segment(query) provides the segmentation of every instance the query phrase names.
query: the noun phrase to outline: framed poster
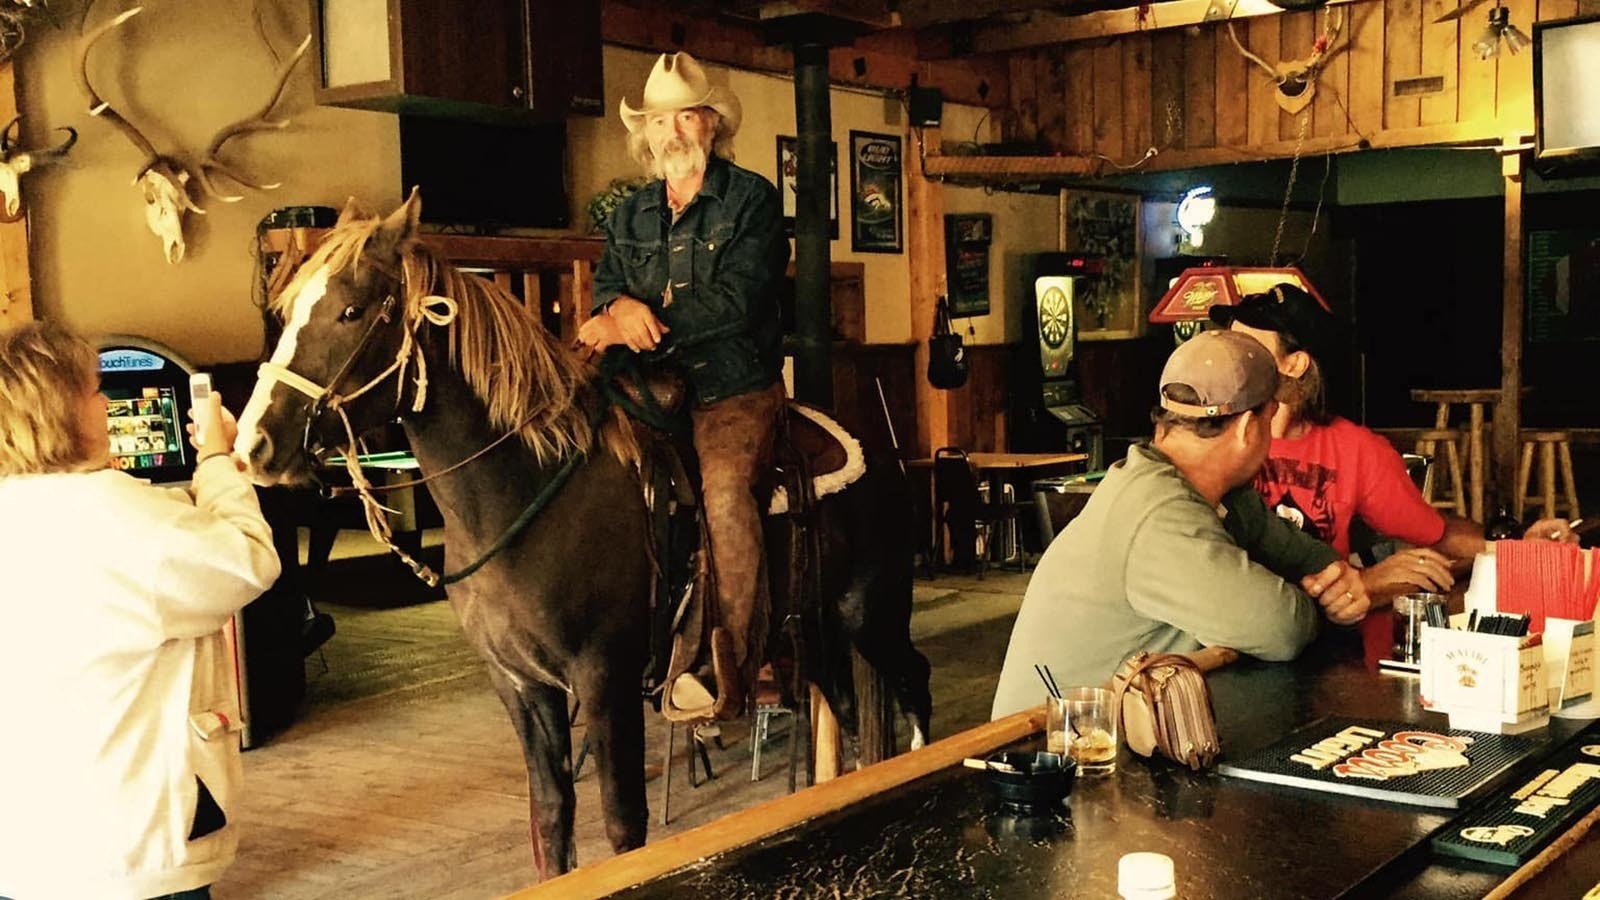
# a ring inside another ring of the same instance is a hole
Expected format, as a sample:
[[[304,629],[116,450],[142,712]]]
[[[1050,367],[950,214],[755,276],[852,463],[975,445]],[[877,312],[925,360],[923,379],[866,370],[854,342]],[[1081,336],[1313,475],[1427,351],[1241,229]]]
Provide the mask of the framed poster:
[[[852,222],[852,250],[858,252],[901,253],[903,248],[901,137],[851,130],[850,135],[851,212]]]
[[[798,139],[794,136],[780,135],[776,137],[777,147],[777,168],[782,198],[782,212],[786,234],[792,238],[795,233],[798,155]],[[837,142],[829,142],[829,165],[831,180],[831,189],[829,213],[830,239],[839,239],[838,179],[837,168]]]
[[[986,316],[990,311],[989,271],[992,219],[989,214],[946,214],[945,219],[945,244],[946,280],[951,317]]]
[[[1140,284],[1141,257],[1140,196],[1133,194],[1075,191],[1065,191],[1066,217],[1065,251],[1098,255],[1105,260],[1105,272],[1100,278],[1082,279],[1074,299],[1079,339],[1087,341],[1136,338],[1144,333],[1146,319]]]

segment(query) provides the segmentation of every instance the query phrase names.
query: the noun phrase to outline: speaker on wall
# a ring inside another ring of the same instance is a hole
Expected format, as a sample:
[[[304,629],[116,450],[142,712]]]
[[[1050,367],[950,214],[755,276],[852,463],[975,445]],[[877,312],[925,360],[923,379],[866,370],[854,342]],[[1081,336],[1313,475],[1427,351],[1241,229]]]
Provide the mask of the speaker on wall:
[[[937,126],[941,123],[943,101],[941,92],[936,88],[913,86],[908,89],[908,106],[912,126]]]

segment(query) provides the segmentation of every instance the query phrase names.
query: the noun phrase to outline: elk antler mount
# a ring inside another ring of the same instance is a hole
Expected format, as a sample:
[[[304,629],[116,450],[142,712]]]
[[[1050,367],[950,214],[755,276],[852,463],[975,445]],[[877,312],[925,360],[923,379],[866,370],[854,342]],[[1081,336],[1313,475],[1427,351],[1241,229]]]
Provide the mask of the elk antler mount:
[[[11,223],[18,221],[23,217],[20,194],[20,177],[46,164],[63,159],[78,137],[76,130],[70,127],[57,128],[68,133],[68,137],[56,147],[27,150],[19,149],[17,133],[22,116],[18,114],[0,132],[0,193],[3,197],[4,212],[0,216],[0,222]]]
[[[1275,99],[1281,109],[1292,115],[1297,115],[1310,105],[1315,93],[1316,84],[1321,71],[1333,56],[1347,48],[1349,42],[1335,46],[1345,23],[1344,13],[1323,7],[1323,29],[1321,35],[1314,41],[1311,53],[1306,57],[1295,60],[1284,60],[1272,65],[1245,47],[1236,33],[1231,18],[1227,24],[1228,33],[1239,53],[1262,70],[1276,84]]]
[[[216,184],[219,176],[254,190],[273,190],[280,183],[258,184],[221,160],[218,155],[224,143],[234,137],[256,131],[284,129],[290,123],[285,119],[267,118],[284,95],[288,79],[309,48],[312,36],[308,35],[278,70],[273,90],[265,104],[252,115],[222,127],[210,141],[197,165],[191,167],[176,157],[159,153],[145,135],[101,97],[88,80],[88,53],[101,38],[144,10],[136,6],[80,36],[75,71],[79,87],[89,104],[89,114],[109,123],[124,135],[145,158],[133,181],[142,190],[147,226],[162,241],[167,262],[175,265],[184,258],[183,216],[187,212],[206,214],[190,193],[198,188],[207,197],[222,202],[238,202],[243,195],[223,193]]]

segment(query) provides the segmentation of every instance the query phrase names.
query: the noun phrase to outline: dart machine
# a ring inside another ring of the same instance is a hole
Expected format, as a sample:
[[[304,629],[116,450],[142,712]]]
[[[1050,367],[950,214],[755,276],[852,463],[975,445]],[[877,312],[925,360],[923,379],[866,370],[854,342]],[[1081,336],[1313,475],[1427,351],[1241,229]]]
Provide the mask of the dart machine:
[[[1098,416],[1083,403],[1074,360],[1077,336],[1073,297],[1081,279],[1099,277],[1104,270],[1103,260],[1090,254],[1050,253],[1036,256],[1033,261],[1032,296],[1023,305],[1023,338],[1014,363],[1010,447],[1018,452],[1071,452],[1088,454],[1088,470],[1098,471],[1104,466],[1102,426]]]

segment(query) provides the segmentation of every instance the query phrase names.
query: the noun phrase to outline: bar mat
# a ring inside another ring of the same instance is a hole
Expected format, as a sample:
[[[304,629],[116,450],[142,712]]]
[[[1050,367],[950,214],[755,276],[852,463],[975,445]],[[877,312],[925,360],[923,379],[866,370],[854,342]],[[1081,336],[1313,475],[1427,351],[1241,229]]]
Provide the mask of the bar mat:
[[[1593,735],[1554,755],[1539,774],[1525,783],[1514,783],[1452,821],[1432,841],[1434,852],[1440,855],[1463,858],[1511,868],[1520,867],[1600,802],[1600,735]]]
[[[1524,737],[1453,730],[1434,731],[1414,724],[1330,717],[1303,726],[1267,748],[1240,760],[1221,763],[1219,773],[1237,778],[1400,803],[1446,809],[1460,808],[1465,801],[1531,753],[1539,744]]]

